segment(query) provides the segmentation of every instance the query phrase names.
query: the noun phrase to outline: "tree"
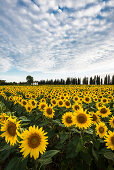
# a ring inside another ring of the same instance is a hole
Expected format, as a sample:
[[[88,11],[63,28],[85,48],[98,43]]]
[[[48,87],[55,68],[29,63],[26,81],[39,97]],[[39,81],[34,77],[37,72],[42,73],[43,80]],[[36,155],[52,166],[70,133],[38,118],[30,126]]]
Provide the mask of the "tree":
[[[27,84],[28,83],[30,86],[33,82],[33,77],[29,75],[26,77]]]
[[[112,77],[112,85],[114,85],[114,74]]]

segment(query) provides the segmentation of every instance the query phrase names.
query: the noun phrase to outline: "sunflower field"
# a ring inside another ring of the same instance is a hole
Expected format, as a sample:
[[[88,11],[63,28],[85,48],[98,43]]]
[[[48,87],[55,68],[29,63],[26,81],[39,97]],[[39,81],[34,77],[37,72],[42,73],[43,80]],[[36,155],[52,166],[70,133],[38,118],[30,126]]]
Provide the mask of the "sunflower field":
[[[42,86],[0,86],[0,170],[65,170],[113,170],[114,168],[114,93],[114,85],[44,85]]]

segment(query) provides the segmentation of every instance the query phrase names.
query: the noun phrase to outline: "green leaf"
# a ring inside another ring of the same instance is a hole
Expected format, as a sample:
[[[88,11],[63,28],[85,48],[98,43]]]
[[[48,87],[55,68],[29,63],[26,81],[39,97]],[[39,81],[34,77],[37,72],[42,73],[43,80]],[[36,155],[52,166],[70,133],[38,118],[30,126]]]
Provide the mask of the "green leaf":
[[[51,158],[59,152],[61,151],[58,150],[52,150],[45,152],[41,157],[41,158],[46,159]]]
[[[21,170],[19,169],[23,170],[26,169],[27,161],[27,159],[22,160],[21,158],[15,157],[13,158],[12,158],[5,169],[6,170]]]
[[[60,126],[61,127],[65,127],[57,118],[56,120],[52,120],[52,122]]]
[[[24,122],[31,121],[24,116],[22,116],[18,118],[23,122]]]
[[[104,153],[104,157],[107,159],[112,160],[114,161],[114,153],[110,151],[108,151]]]
[[[98,156],[94,149],[95,148],[92,148],[92,152],[93,156],[94,157],[97,162],[98,160]]]

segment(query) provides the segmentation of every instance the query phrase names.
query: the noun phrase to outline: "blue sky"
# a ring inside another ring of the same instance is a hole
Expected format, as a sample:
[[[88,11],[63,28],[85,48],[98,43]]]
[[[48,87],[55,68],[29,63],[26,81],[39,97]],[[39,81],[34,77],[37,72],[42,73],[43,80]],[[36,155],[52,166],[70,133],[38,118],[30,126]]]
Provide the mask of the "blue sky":
[[[4,79],[8,81],[25,81],[27,75],[32,75],[35,80],[47,79],[56,78],[77,77],[89,76],[97,74],[103,75],[107,73],[112,75],[114,72],[114,4],[114,0],[0,0],[0,79]]]

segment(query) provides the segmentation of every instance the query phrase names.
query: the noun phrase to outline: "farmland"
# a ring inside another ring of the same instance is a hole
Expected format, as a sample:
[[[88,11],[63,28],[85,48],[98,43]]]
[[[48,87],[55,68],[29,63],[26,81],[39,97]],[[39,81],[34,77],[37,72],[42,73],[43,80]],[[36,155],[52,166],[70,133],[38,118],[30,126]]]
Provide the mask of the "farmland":
[[[114,125],[114,85],[45,85],[43,86],[0,86],[0,168],[8,170],[9,169],[26,169],[30,170],[35,169],[46,169],[53,170],[60,169],[65,170],[69,169],[74,170],[81,170],[106,169],[110,170],[114,168],[114,131],[113,133]]]

